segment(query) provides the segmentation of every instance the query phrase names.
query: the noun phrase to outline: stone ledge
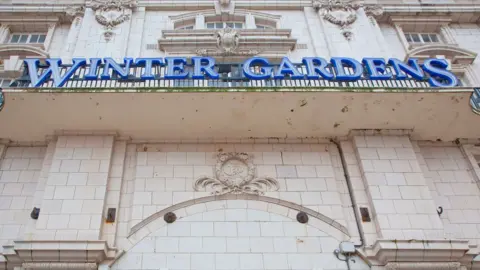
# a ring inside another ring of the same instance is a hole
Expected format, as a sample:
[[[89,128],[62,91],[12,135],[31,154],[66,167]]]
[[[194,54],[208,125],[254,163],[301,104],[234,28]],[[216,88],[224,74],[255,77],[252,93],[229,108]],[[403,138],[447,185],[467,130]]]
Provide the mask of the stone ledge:
[[[388,263],[385,267],[386,270],[409,270],[413,269],[432,270],[460,270],[461,268],[461,264],[457,262],[440,262],[442,263],[426,262],[417,263],[411,262],[407,262],[403,263]]]
[[[368,259],[376,262],[380,265],[387,265],[391,263],[409,262],[413,262],[417,263],[422,262],[459,262],[472,251],[477,254],[476,246],[469,245],[467,240],[377,240],[373,246],[364,249],[365,254]],[[390,268],[393,269],[405,269],[401,267],[399,268]],[[451,269],[449,268],[437,268],[440,269]],[[438,269],[436,268],[427,268],[430,269]],[[391,264],[392,266],[398,264]]]
[[[14,245],[4,246],[3,256],[5,257],[7,263],[4,268],[0,264],[0,269],[8,269],[13,266],[21,266],[26,269],[96,269],[97,265],[106,260],[114,258],[116,253],[116,249],[108,247],[107,242],[102,240],[84,241],[62,241],[36,240],[26,241],[21,240],[14,241]]]

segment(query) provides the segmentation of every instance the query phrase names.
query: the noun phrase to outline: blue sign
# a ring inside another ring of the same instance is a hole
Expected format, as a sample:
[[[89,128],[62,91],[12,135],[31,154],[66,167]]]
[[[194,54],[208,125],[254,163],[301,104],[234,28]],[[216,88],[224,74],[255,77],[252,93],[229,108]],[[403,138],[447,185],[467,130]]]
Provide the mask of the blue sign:
[[[480,88],[474,88],[474,92],[472,94],[470,99],[470,103],[472,107],[472,109],[475,113],[480,114]]]
[[[3,109],[5,101],[4,94],[1,88],[0,89],[0,111]]]
[[[428,82],[431,87],[456,87],[459,82],[455,75],[448,71],[448,62],[443,59],[427,59],[421,64],[415,59],[409,59],[406,63],[394,58],[386,60],[382,58],[364,58],[362,62],[346,57],[334,57],[328,60],[318,57],[304,57],[301,64],[294,64],[285,56],[279,64],[272,64],[268,59],[260,57],[254,57],[245,61],[241,66],[243,76],[249,80],[282,80],[287,78],[293,80],[313,80],[317,79],[347,82],[353,82],[361,79],[376,80],[402,80],[411,79]],[[92,58],[88,60],[84,58],[74,58],[72,65],[63,65],[61,59],[46,59],[47,66],[41,66],[39,59],[24,59],[32,87],[39,87],[47,81],[52,79],[55,87],[62,87],[80,69],[87,69],[83,80],[109,80],[113,77],[126,80],[133,76],[130,72],[131,68],[142,67],[141,80],[153,80],[161,78],[168,80],[199,79],[218,79],[220,75],[214,58],[208,57],[193,57],[189,60],[185,57],[167,57],[163,58],[124,58],[123,63],[119,63],[111,58]],[[166,72],[158,73],[158,67],[165,68]]]

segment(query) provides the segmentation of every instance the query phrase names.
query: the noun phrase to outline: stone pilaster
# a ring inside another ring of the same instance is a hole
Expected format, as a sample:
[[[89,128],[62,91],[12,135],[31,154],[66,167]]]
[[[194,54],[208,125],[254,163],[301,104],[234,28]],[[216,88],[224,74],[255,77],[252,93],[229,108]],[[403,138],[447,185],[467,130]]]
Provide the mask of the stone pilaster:
[[[141,56],[142,52],[145,48],[142,47],[142,43],[144,30],[144,25],[146,14],[145,7],[138,7],[132,15],[131,23],[129,33],[130,38],[124,42],[128,42],[127,56],[136,58]]]
[[[113,136],[60,136],[56,142],[55,149],[47,179],[41,205],[41,212],[36,224],[36,229],[34,236],[36,240],[46,239],[67,240],[99,240],[101,227],[103,220],[103,213],[108,176],[111,160],[113,145]]]
[[[48,25],[48,29],[44,44],[45,50],[45,51],[49,51],[49,50],[53,37],[57,24],[58,23],[52,23]]]
[[[66,45],[64,49],[64,58],[67,59],[71,59],[73,54],[75,50],[75,48],[82,26],[83,18],[85,9],[83,8],[85,7],[71,7],[67,9],[67,14],[68,16],[72,21],[69,32],[67,37],[67,41]]]
[[[8,38],[10,34],[10,29],[9,25],[3,24],[1,25],[0,26],[0,44],[2,43],[6,43]]]
[[[451,32],[450,27],[447,25],[443,25],[440,27],[440,31],[444,40],[447,44],[453,45],[457,45],[457,43],[452,33]]]
[[[373,210],[372,214],[376,223],[379,238],[388,239],[441,239],[443,235],[443,225],[436,211],[436,207],[418,162],[411,142],[407,136],[354,136],[354,147],[359,161],[362,174]]]
[[[197,16],[196,14],[195,21],[195,29],[204,29],[205,27],[205,16],[202,14],[198,14]]]
[[[42,166],[36,187],[33,199],[32,208],[39,208],[41,214],[41,208],[43,200],[45,188],[48,178],[52,161],[56,146],[56,141],[50,141],[47,147],[46,153],[42,162]],[[36,226],[36,219],[29,219],[27,226],[26,232],[24,238],[26,240],[32,240],[33,238]]]
[[[254,16],[250,13],[246,15],[245,20],[246,21],[245,24],[247,29],[256,29],[256,25]]]
[[[126,141],[117,141],[114,146],[112,160],[108,179],[107,188],[106,198],[104,208],[105,217],[109,208],[115,208],[115,222],[104,223],[102,229],[102,239],[107,241],[110,246],[115,246],[115,238],[119,221],[120,199],[120,195],[122,187],[122,182],[124,169],[126,150]]]

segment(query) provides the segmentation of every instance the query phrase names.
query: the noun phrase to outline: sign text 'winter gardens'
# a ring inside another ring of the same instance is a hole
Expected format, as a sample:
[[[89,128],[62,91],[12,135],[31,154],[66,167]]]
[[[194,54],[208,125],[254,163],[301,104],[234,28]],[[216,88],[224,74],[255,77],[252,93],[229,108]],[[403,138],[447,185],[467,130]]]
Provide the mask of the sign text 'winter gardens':
[[[239,74],[248,80],[320,80],[318,79],[343,82],[352,82],[360,80],[400,80],[413,79],[419,81],[427,81],[431,87],[454,87],[458,85],[458,78],[448,70],[448,62],[443,59],[425,59],[421,65],[417,59],[410,59],[406,62],[394,58],[386,60],[382,58],[365,58],[360,62],[354,59],[345,57],[332,57],[329,62],[323,58],[315,57],[304,57],[301,64],[295,64],[285,57],[278,64],[271,64],[267,58],[253,57],[241,64]],[[81,69],[86,69],[82,80],[110,80],[114,79],[129,80],[133,78],[143,80],[176,80],[191,79],[195,80],[220,79],[220,72],[214,58],[208,57],[193,57],[189,60],[185,57],[167,57],[165,58],[124,58],[123,62],[118,62],[111,58],[93,58],[89,59],[81,58],[74,58],[71,65],[63,65],[61,59],[45,59],[46,65],[40,65],[40,59],[26,59],[25,62],[32,87],[39,87],[48,80],[52,80],[55,87],[62,87]],[[141,74],[131,74],[131,70],[136,67],[141,67]]]

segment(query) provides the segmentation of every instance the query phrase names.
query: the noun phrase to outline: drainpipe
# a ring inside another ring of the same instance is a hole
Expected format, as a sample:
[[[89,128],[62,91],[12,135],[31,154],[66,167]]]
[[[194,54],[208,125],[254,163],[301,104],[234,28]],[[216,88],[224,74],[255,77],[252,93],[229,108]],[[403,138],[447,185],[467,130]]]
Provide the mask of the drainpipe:
[[[357,203],[354,195],[353,188],[351,182],[351,180],[349,176],[345,159],[344,154],[339,142],[335,139],[330,139],[331,142],[335,144],[339,152],[340,157],[344,174],[347,184],[347,186],[354,214],[360,239],[360,244],[354,246],[358,249],[361,248],[365,245],[363,228],[361,224],[361,220],[359,214],[357,210]]]

